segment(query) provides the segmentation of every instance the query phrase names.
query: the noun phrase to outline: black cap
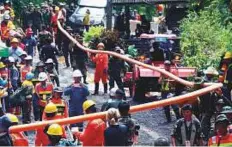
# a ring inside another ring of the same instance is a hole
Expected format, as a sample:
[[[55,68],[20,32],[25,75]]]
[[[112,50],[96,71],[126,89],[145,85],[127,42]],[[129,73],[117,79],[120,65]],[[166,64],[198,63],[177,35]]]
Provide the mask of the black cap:
[[[155,146],[170,146],[170,142],[167,138],[163,137],[159,137],[161,138],[156,139],[154,145]]]
[[[118,108],[120,112],[123,111],[129,111],[130,109],[130,105],[127,101],[123,101],[119,103]]]
[[[229,121],[225,114],[221,114],[217,116],[215,124],[216,122],[216,124],[221,123],[225,123],[229,124]]]
[[[61,87],[57,87],[53,89],[54,92],[61,93],[63,92],[63,89]]]
[[[118,95],[123,98],[125,95],[125,94],[121,89],[117,89],[115,93],[117,95]]]
[[[186,104],[182,107],[182,111],[187,110],[193,111],[192,110],[192,105],[190,104]]]
[[[46,65],[41,61],[40,61],[35,65],[38,67],[42,67]]]

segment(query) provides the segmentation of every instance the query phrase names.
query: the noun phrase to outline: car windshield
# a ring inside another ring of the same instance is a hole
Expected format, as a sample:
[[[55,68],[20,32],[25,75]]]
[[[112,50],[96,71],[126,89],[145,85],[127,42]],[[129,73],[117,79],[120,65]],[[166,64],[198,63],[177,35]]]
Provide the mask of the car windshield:
[[[104,15],[104,8],[96,8],[86,7],[82,7],[78,10],[78,14],[83,14],[83,16],[86,12],[88,8],[90,11],[90,15],[92,15],[99,16],[97,15],[101,16]]]
[[[107,3],[107,0],[80,0],[79,3],[79,5],[84,6],[99,7],[106,7]]]

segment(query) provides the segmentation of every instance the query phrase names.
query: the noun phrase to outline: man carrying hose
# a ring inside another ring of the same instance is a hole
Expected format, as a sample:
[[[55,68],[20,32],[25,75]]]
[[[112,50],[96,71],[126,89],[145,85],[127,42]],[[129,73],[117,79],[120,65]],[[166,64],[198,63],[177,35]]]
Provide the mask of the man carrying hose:
[[[162,75],[159,80],[159,82],[161,85],[161,91],[162,99],[167,99],[169,95],[170,97],[172,90],[173,92],[174,85],[172,85],[174,81],[173,81],[169,78],[163,75]],[[171,122],[170,106],[169,105],[164,107],[164,111],[167,119],[167,122]],[[178,105],[171,105],[175,113],[177,119],[179,119],[180,118],[179,109]],[[169,72],[171,72],[171,62],[167,60],[164,63],[164,69]],[[175,74],[173,70],[172,72],[175,76],[176,74],[176,72]]]
[[[95,87],[94,95],[98,95],[99,91],[99,83],[101,79],[102,81],[102,82],[104,85],[104,93],[106,94],[108,89],[107,86],[107,82],[108,76],[107,71],[108,73],[108,65],[109,59],[108,61],[108,56],[107,54],[99,53],[95,55],[93,53],[91,56],[92,61],[96,64],[96,68],[94,77]],[[100,50],[104,50],[105,47],[103,43],[99,43],[97,46],[97,49]]]

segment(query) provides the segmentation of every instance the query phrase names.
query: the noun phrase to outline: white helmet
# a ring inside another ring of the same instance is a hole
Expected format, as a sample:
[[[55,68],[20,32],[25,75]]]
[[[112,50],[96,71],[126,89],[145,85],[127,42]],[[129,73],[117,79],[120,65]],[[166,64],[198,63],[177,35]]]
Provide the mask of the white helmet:
[[[0,6],[0,11],[4,10],[5,9],[4,6]]]
[[[9,20],[10,19],[10,15],[9,14],[5,14],[4,16],[4,20]]]
[[[115,97],[116,95],[117,88],[112,88],[110,91],[110,95],[111,97]]]
[[[53,63],[53,60],[50,58],[46,60],[48,61],[44,62],[48,64],[50,63]]]
[[[10,55],[8,59],[10,63],[14,63],[15,61],[15,59],[11,56]]]
[[[32,60],[32,56],[28,55],[25,59],[26,60]]]
[[[47,74],[45,72],[41,72],[39,75],[38,80],[42,82],[43,81],[47,80],[48,78]]]
[[[80,70],[75,70],[73,73],[73,77],[82,77],[83,76]]]

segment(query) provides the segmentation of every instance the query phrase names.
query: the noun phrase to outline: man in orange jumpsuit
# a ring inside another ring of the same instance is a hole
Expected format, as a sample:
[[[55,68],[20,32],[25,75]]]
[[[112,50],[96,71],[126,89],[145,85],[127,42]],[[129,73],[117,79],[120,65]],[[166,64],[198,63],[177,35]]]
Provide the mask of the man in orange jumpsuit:
[[[101,119],[93,119],[95,120],[90,120],[87,125],[85,130],[82,133],[80,132],[79,131],[74,133],[79,140],[83,142],[83,146],[104,146],[104,130],[106,129],[106,125],[104,121]],[[94,102],[91,100],[86,100],[83,104],[83,110],[84,110],[86,114],[96,113],[97,111],[96,112],[95,102]]]
[[[31,64],[32,62],[32,56],[28,55],[25,59],[25,65],[22,66],[20,70],[21,83],[23,83],[26,79],[26,74],[30,72],[32,72],[33,68]]]
[[[53,89],[53,84],[51,82],[47,82],[48,78],[47,74],[45,72],[41,72],[39,75],[38,80],[41,82],[39,83],[35,86],[35,92],[38,99],[38,104],[40,112],[39,111],[40,119],[41,121],[42,119],[42,115],[45,107],[48,101],[48,99],[52,97]]]
[[[96,64],[96,68],[94,78],[95,86],[95,90],[94,95],[97,95],[99,91],[99,83],[101,79],[104,86],[104,93],[107,93],[107,86],[108,72],[107,74],[108,70],[108,55],[106,54],[98,53],[100,54],[92,55],[91,56],[92,61]],[[100,50],[104,50],[105,47],[103,43],[99,43],[97,46],[97,49]]]
[[[62,99],[62,92],[63,94],[62,88],[58,87],[54,88],[53,92],[53,96],[51,100],[49,101],[56,105],[58,111],[57,114],[57,118],[67,118],[68,116],[68,107],[67,103],[63,100]],[[43,119],[45,115],[43,113]]]
[[[44,111],[44,115],[43,119],[44,121],[47,120],[52,120],[59,119],[59,117],[57,117],[57,114],[58,110],[55,104],[51,103],[48,103],[45,108]],[[41,128],[37,129],[35,141],[35,146],[47,146],[49,144],[49,140],[47,135],[44,132],[44,128]],[[62,126],[63,131],[63,135],[64,139],[66,137],[65,134],[65,130]]]

